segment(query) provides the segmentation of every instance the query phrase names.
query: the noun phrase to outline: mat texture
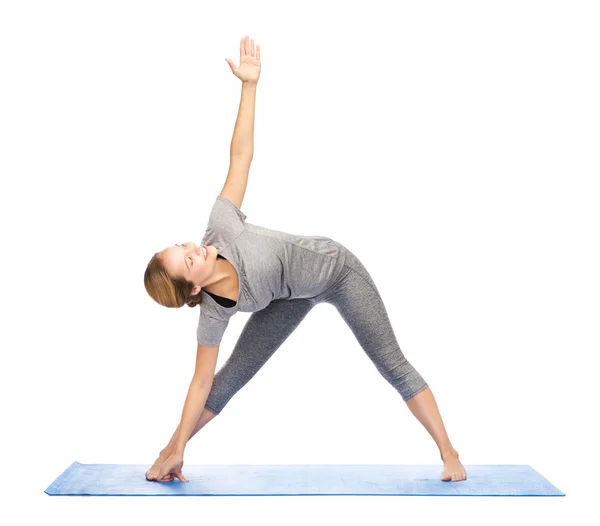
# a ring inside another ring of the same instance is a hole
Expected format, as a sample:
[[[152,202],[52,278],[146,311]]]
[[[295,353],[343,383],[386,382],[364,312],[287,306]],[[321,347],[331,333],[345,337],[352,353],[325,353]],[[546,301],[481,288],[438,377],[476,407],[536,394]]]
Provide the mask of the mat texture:
[[[104,464],[82,464],[75,461],[44,491],[49,495],[123,496],[223,496],[246,495],[367,495],[454,496],[561,496],[565,495],[540,474],[528,465],[465,465],[468,479],[458,482],[441,481],[442,465],[387,465],[377,464],[277,465],[184,465],[183,473],[190,482],[159,482],[146,480],[145,475],[150,465]]]

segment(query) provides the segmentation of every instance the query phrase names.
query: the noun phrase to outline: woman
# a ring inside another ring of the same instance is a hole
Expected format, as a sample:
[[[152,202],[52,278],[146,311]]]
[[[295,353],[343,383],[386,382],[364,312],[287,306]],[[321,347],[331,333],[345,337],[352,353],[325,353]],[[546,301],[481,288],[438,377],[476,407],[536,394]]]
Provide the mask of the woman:
[[[239,68],[227,58],[232,71],[242,82],[241,102],[231,145],[231,165],[225,184],[211,211],[206,232],[199,246],[193,243],[175,244],[154,255],[144,275],[145,287],[151,297],[161,305],[178,308],[186,304],[191,307],[201,304],[197,336],[198,347],[196,369],[184,407],[181,422],[170,440],[146,475],[146,479],[160,481],[189,481],[182,473],[184,447],[190,438],[221,411],[228,402],[260,369],[317,303],[326,302],[334,305],[353,332],[362,347],[384,378],[399,392],[411,411],[431,435],[439,449],[444,464],[442,481],[466,480],[465,470],[448,438],[432,392],[424,380],[404,356],[398,344],[377,287],[365,267],[349,249],[327,237],[294,235],[247,223],[241,208],[253,153],[253,131],[256,88],[261,69],[260,48],[247,36],[241,40]],[[231,317],[237,311],[252,312],[229,359],[215,375],[215,366],[220,342]]]

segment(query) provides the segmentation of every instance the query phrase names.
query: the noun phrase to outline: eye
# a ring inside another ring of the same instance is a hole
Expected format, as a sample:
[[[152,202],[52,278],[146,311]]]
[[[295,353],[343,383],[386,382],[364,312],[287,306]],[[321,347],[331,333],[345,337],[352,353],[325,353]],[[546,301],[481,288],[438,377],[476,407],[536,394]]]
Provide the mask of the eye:
[[[189,258],[191,262],[191,267],[193,267],[193,261],[191,257],[189,257]]]

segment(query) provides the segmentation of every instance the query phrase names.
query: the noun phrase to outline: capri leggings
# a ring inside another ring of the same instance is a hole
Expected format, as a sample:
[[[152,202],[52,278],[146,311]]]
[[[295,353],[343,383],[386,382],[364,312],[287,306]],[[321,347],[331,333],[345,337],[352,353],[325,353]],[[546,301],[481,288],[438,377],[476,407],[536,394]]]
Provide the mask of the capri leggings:
[[[286,299],[274,300],[264,309],[252,313],[245,325],[231,355],[226,362],[214,376],[211,390],[205,404],[205,408],[218,415],[232,397],[252,378],[290,335],[316,304],[324,302],[334,305],[352,331],[359,343],[379,372],[400,394],[405,402],[429,386],[403,354],[399,346],[382,299],[373,280],[361,262],[349,249],[340,244],[345,251],[345,264],[337,279],[328,289],[317,296],[309,298]]]

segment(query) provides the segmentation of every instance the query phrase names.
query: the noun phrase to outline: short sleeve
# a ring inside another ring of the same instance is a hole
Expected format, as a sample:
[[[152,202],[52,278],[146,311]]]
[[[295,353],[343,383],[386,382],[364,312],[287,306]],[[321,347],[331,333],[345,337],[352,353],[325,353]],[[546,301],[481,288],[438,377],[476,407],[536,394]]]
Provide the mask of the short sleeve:
[[[218,195],[209,216],[209,220],[203,240],[201,244],[213,245],[220,249],[225,247],[235,240],[246,228],[245,221],[247,216],[231,201],[222,195]]]
[[[247,216],[229,199],[222,195],[218,195],[216,199],[216,203],[221,203],[227,207],[230,211],[237,215],[242,223],[246,220]]]
[[[197,342],[202,345],[207,346],[219,346],[230,319],[218,319],[211,316],[200,306],[200,316],[197,331]]]

